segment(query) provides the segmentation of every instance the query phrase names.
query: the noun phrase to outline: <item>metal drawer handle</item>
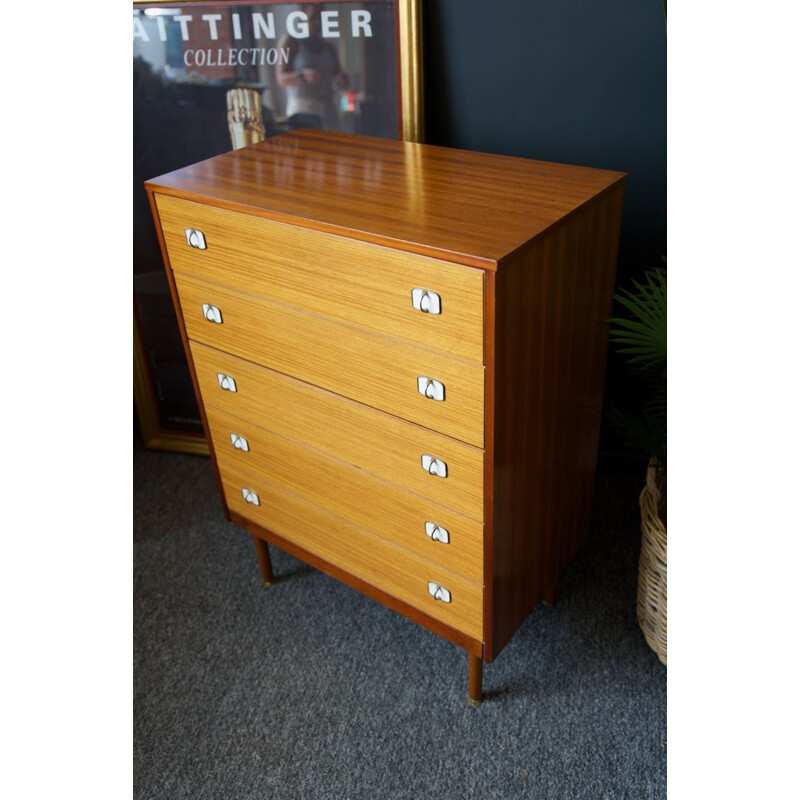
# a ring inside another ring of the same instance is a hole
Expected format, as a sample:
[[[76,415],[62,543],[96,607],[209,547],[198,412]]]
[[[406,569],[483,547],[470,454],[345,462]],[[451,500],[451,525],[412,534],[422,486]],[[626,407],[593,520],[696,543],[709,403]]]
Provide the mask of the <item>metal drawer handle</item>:
[[[446,544],[450,542],[448,530],[433,522],[427,521],[425,523],[425,532],[433,541],[437,541]]]
[[[438,401],[444,401],[445,397],[445,387],[441,382],[432,378],[424,376],[418,376],[418,389],[419,393],[428,398]]]
[[[447,477],[448,472],[446,463],[440,459],[424,453],[421,457],[422,468],[426,470],[429,474],[443,478]]]
[[[241,450],[245,452],[249,452],[249,444],[245,437],[239,435],[235,433],[231,433],[230,436],[231,442],[235,449]]]
[[[187,242],[192,248],[203,250],[207,249],[206,241],[203,233],[199,230],[191,228],[185,228],[185,234]]]
[[[440,600],[446,603],[451,603],[451,594],[449,590],[437,583],[429,580],[428,585],[428,593],[436,600]]]
[[[219,308],[210,304],[204,303],[202,304],[203,314],[206,320],[219,324],[222,324],[222,316]]]
[[[246,502],[252,504],[256,506],[260,505],[259,497],[255,492],[247,488],[242,487],[242,494]]]
[[[217,376],[220,387],[224,390],[229,391],[233,393],[237,392],[236,382],[232,376],[226,375],[222,373],[218,373]]]
[[[441,313],[441,297],[435,292],[421,288],[414,288],[412,291],[412,307],[425,313],[437,315]]]

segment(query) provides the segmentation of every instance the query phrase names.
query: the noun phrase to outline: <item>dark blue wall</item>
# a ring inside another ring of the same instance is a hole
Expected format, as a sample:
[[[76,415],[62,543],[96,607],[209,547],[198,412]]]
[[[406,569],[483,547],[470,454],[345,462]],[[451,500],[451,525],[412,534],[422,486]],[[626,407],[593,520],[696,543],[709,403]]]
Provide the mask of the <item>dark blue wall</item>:
[[[662,0],[422,0],[426,141],[433,144],[625,171],[628,175],[620,245],[618,284],[624,284],[647,268],[658,265],[666,251],[666,31]],[[621,405],[638,390],[622,360],[611,351],[606,400]],[[606,430],[600,447],[614,451],[620,443]]]

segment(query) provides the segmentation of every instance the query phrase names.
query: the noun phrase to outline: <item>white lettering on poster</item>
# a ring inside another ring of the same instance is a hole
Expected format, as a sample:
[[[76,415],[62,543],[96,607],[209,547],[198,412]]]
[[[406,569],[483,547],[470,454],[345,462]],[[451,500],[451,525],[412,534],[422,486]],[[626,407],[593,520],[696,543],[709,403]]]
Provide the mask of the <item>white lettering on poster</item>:
[[[323,38],[339,38],[338,21],[338,11],[322,11],[320,15],[322,30],[322,34]]]
[[[156,19],[159,35],[159,40],[163,42],[167,41],[166,23],[166,19],[162,16],[157,16]]]
[[[210,39],[214,41],[218,40],[217,22],[222,19],[222,14],[202,14],[202,19],[208,23],[209,27]]]
[[[181,29],[181,35],[182,41],[186,41],[189,39],[188,24],[192,19],[192,15],[176,15],[173,20],[177,21],[180,25]]]
[[[140,20],[137,16],[133,16],[133,39],[136,40],[137,38],[149,43],[150,39],[145,30]]]
[[[185,43],[191,39],[190,24],[195,18],[190,14],[179,14],[169,18],[162,16],[155,17],[160,41],[167,41],[167,18],[179,24],[181,40]],[[274,14],[253,12],[251,17],[255,39],[276,39],[276,31]],[[350,15],[350,33],[353,38],[372,37],[371,12],[367,10],[351,10]],[[291,37],[299,39],[309,38],[310,28],[307,13],[300,11],[295,11],[288,14],[286,21],[286,31]],[[340,38],[340,11],[321,11],[321,34],[323,38]],[[213,41],[219,40],[219,31],[218,24],[223,18],[221,14],[202,14],[200,18],[205,24],[209,38]],[[139,15],[134,15],[133,20],[133,39],[149,43],[150,37]],[[231,13],[233,38],[238,41],[242,39],[242,26],[240,13]]]
[[[352,37],[357,38],[363,35],[368,38],[372,38],[371,19],[371,13],[366,10],[353,10],[351,13],[351,21]]]
[[[296,11],[289,14],[286,21],[288,34],[294,38],[303,39],[309,37],[309,28],[308,17],[303,11]]]
[[[275,35],[274,14],[270,12],[266,16],[266,21],[261,13],[253,13],[252,17],[253,27],[256,39],[260,39],[262,32],[267,39],[274,39]]]
[[[227,49],[221,48],[216,49],[209,48],[205,49],[189,49],[184,52],[184,64],[188,67],[218,67],[268,65],[288,64],[290,52],[289,48],[244,48],[240,49],[232,48]]]

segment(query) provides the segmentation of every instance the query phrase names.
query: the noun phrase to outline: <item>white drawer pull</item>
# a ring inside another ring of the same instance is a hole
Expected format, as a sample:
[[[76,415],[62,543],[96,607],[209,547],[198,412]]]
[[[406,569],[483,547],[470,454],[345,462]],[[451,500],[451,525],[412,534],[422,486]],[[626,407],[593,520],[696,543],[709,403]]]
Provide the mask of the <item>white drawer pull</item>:
[[[249,452],[249,444],[245,437],[239,435],[235,433],[231,433],[230,436],[231,442],[235,449],[241,450],[245,452]]]
[[[247,488],[242,487],[242,494],[246,502],[254,505],[259,507],[260,502],[257,494],[253,491]]]
[[[448,530],[430,521],[425,521],[425,532],[433,541],[437,541],[445,544],[449,544],[449,534]]]
[[[412,291],[412,307],[425,313],[437,315],[441,313],[441,300],[439,295],[435,292],[421,288],[414,288]]]
[[[205,238],[203,233],[199,230],[191,228],[185,228],[185,234],[187,242],[192,248],[203,250],[207,249]]]
[[[226,375],[222,373],[218,373],[217,376],[220,387],[224,390],[229,391],[233,393],[237,392],[236,382],[232,376]]]
[[[445,387],[440,381],[424,376],[418,376],[418,389],[419,393],[428,398],[438,401],[444,401],[445,397]]]
[[[222,324],[222,316],[219,308],[210,304],[204,303],[202,304],[203,314],[206,320],[219,324]]]
[[[424,453],[421,457],[421,463],[423,468],[430,474],[443,478],[447,478],[447,464],[440,459]]]
[[[436,600],[440,600],[447,603],[451,603],[451,594],[449,590],[433,581],[428,581],[428,593]]]

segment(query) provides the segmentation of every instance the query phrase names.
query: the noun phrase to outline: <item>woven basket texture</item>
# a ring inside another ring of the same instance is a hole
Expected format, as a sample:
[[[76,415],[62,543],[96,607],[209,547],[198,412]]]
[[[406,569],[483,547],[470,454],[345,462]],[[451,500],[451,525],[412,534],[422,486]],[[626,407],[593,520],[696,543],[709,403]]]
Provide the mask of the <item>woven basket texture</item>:
[[[642,543],[640,555],[637,600],[637,619],[647,642],[663,664],[667,665],[667,548],[666,515],[667,496],[666,487],[666,470],[660,467],[656,459],[651,457],[647,471],[645,487],[640,496]]]

